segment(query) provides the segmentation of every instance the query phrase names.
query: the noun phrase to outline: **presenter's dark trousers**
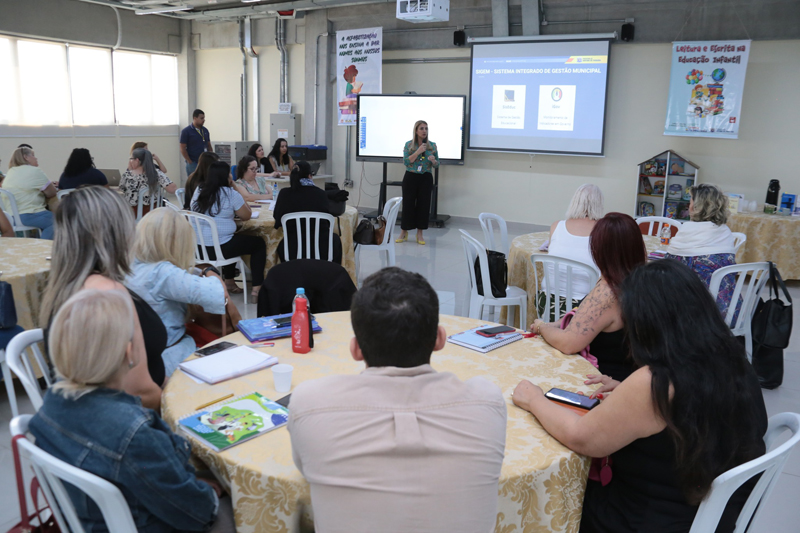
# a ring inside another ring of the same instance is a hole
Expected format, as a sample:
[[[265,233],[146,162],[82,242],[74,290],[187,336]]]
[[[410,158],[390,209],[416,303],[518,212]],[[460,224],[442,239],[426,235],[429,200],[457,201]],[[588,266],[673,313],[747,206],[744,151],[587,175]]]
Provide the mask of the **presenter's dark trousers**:
[[[431,173],[418,174],[406,171],[402,183],[402,192],[403,196],[402,209],[401,228],[406,231],[414,229],[428,229],[431,201],[431,197],[433,186],[433,177]]]

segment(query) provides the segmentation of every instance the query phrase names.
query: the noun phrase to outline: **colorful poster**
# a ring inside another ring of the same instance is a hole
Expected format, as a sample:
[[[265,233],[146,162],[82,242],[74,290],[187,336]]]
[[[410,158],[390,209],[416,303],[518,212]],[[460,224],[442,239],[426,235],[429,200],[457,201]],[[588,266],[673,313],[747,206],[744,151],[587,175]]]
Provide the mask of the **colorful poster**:
[[[747,40],[720,41],[674,42],[673,47],[669,94],[664,134],[667,135],[737,139],[740,122],[742,100],[751,41]]]
[[[339,31],[336,35],[337,69],[337,79],[338,125],[351,126],[356,124],[357,116],[357,94],[382,94],[382,27],[373,28]]]

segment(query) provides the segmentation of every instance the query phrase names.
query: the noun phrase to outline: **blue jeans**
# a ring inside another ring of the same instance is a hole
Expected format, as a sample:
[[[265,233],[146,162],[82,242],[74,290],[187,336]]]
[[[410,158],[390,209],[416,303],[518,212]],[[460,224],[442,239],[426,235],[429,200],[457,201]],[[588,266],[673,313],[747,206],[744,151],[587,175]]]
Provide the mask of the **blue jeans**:
[[[191,162],[185,164],[186,167],[187,177],[193,173],[196,169],[198,164],[198,162]]]
[[[52,212],[45,210],[36,213],[20,214],[20,219],[23,225],[35,227],[41,229],[41,238],[52,240],[53,238],[54,228],[53,226],[54,222]]]

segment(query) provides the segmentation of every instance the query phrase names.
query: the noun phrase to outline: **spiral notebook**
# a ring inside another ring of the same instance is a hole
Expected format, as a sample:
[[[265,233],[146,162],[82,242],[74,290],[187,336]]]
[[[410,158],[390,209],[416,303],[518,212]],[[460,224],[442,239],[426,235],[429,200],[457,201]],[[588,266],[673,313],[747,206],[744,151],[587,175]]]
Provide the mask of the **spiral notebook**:
[[[222,351],[206,357],[191,359],[183,362],[178,366],[182,371],[207,383],[212,384],[255,372],[278,363],[278,358],[245,346],[237,347]]]
[[[487,324],[448,337],[448,342],[474,350],[482,353],[486,353],[506,345],[517,341],[523,338],[522,334],[516,332],[500,335],[493,337],[484,337],[474,332],[477,330],[491,326]]]
[[[288,420],[288,410],[258,393],[255,392],[219,403],[181,418],[179,422],[180,430],[196,438],[216,451],[221,451],[285,425]]]

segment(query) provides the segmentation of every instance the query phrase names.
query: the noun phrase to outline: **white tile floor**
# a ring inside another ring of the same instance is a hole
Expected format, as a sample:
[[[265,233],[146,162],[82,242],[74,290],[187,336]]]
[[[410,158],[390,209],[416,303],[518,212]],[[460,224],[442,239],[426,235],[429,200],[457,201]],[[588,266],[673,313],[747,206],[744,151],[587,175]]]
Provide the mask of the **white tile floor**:
[[[440,310],[443,314],[466,315],[468,274],[459,229],[464,229],[483,242],[483,237],[477,220],[450,220],[446,227],[441,229],[430,228],[426,233],[426,246],[421,246],[411,241],[396,246],[397,266],[424,275],[436,290],[440,300]],[[750,533],[775,533],[797,531],[800,520],[800,508],[797,504],[797,496],[800,492],[800,451],[795,451],[789,460],[772,495]],[[4,393],[0,393],[0,501],[5,502],[0,508],[0,532],[8,530],[19,518],[8,425],[11,416],[8,401]],[[776,390],[763,392],[769,416],[786,411],[800,412],[800,314],[795,314],[795,334],[789,347],[785,352],[785,375],[783,385]],[[360,280],[384,266],[376,253],[364,253],[361,258]],[[509,230],[511,239],[518,235],[548,229],[542,226],[515,224]],[[16,391],[22,413],[32,413],[33,409],[22,388],[18,386]],[[256,316],[255,304],[244,306],[241,295],[237,295],[237,304],[246,318]],[[800,301],[800,282],[788,282],[790,291],[795,301]]]

